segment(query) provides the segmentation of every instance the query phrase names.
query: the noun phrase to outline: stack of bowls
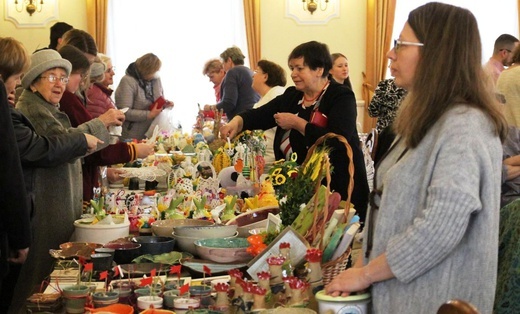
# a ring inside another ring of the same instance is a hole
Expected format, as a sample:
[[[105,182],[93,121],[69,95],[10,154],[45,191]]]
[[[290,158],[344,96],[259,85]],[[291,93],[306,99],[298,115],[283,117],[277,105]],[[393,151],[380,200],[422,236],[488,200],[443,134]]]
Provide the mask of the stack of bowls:
[[[173,228],[180,226],[202,226],[213,225],[213,222],[207,220],[191,219],[167,219],[163,220],[157,220],[151,224],[153,234],[157,236],[166,237],[172,237]]]
[[[197,250],[195,245],[195,241],[202,239],[215,238],[228,238],[237,236],[237,225],[212,225],[208,226],[180,226],[174,227],[173,236],[176,240],[177,245],[181,251],[189,252],[194,255],[197,255]]]

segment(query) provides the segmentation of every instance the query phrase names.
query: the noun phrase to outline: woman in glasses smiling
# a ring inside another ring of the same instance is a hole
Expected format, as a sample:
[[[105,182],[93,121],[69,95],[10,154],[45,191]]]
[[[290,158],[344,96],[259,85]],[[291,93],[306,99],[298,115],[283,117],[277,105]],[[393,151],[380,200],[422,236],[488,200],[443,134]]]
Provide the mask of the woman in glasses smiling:
[[[27,261],[22,268],[13,300],[13,306],[19,309],[32,291],[35,285],[39,285],[53,264],[53,260],[47,251],[52,248],[58,248],[60,244],[70,241],[74,229],[73,222],[82,215],[82,202],[83,190],[81,172],[81,160],[73,159],[68,162],[46,168],[38,168],[34,170],[33,179],[33,210],[32,227],[34,242]],[[72,66],[70,62],[62,58],[58,52],[54,50],[47,49],[34,53],[31,57],[31,66],[22,79],[22,85],[24,89],[16,105],[19,110],[27,117],[34,127],[34,131],[41,136],[51,136],[78,132],[91,134],[104,141],[96,148],[100,149],[108,145],[109,134],[105,125],[101,120],[95,119],[72,129],[68,116],[59,110],[59,103],[69,80]],[[64,145],[62,141],[50,143],[49,145]],[[122,123],[114,119],[111,123]]]
[[[374,192],[371,199],[362,254],[354,266],[338,275],[326,288],[327,293],[335,296],[363,290],[371,286],[373,313],[435,313],[444,302],[451,299],[462,299],[475,305],[481,313],[492,313],[497,271],[498,236],[502,148],[501,143],[506,133],[506,124],[481,65],[481,43],[476,19],[468,10],[442,3],[429,3],[411,12],[394,47],[387,55],[391,62],[390,68],[396,84],[408,91],[395,121],[396,141],[379,163],[374,178]]]

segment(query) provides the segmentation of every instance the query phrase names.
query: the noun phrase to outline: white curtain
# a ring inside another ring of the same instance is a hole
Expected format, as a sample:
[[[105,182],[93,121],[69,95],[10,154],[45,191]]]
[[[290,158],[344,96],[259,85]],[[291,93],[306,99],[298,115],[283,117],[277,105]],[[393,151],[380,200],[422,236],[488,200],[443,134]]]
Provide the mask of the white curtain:
[[[243,2],[234,0],[201,0],[195,1],[149,0],[145,1],[131,0],[110,0],[108,11],[108,27],[107,55],[111,57],[116,70],[114,81],[114,91],[129,64],[139,57],[149,52],[156,54],[162,61],[161,78],[165,92],[165,97],[176,104],[171,114],[171,122],[175,126],[180,122],[185,132],[190,130],[195,121],[198,102],[202,106],[215,103],[213,85],[202,73],[204,63],[209,59],[216,58],[227,48],[236,45],[248,56],[244,17]]]

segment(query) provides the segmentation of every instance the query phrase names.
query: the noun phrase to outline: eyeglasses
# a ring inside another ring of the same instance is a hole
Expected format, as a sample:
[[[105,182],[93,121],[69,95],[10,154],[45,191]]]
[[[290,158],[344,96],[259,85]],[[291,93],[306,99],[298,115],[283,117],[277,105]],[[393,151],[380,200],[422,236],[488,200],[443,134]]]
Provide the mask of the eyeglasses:
[[[253,73],[256,74],[265,74],[267,73],[260,71],[262,70],[254,70]]]
[[[69,78],[67,77],[58,77],[54,75],[49,75],[47,76],[40,76],[41,79],[46,79],[51,83],[55,83],[58,79],[61,83],[66,84],[69,82]]]
[[[402,41],[398,39],[394,39],[394,45],[393,49],[397,52],[402,46],[416,46],[420,47],[424,46],[424,44],[419,42],[412,42]]]

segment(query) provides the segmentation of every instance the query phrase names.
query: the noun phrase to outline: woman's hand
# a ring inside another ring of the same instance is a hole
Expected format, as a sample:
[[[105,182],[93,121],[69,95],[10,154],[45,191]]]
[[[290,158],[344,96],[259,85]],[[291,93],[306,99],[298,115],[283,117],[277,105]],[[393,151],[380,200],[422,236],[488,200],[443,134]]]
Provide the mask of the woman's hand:
[[[149,120],[153,119],[159,115],[163,110],[164,106],[161,108],[157,108],[157,106],[153,106],[151,110],[149,112],[147,116],[147,117]]]
[[[220,136],[222,139],[226,139],[227,137],[232,138],[242,131],[243,125],[243,119],[239,116],[235,116],[229,123],[225,125],[220,128]]]
[[[155,153],[154,146],[154,144],[142,143],[137,143],[139,144],[135,144],[137,158],[145,158],[150,155]]]
[[[163,108],[173,108],[174,106],[174,102],[169,100],[166,100],[165,105],[164,103]]]
[[[111,183],[115,183],[119,181],[124,178],[120,175],[125,173],[125,171],[121,169],[115,168],[107,168],[107,178],[110,184]]]
[[[366,274],[366,270],[365,267],[358,267],[354,268],[350,268],[342,272],[337,276],[325,287],[325,291],[327,294],[335,297],[340,295],[344,297],[349,295],[352,292],[356,292],[361,291],[368,288],[372,283],[370,279]]]
[[[121,126],[125,120],[125,114],[121,111],[117,109],[110,109],[98,117],[98,119],[102,121],[106,127],[113,126]]]
[[[307,121],[303,119],[292,113],[283,112],[281,113],[277,113],[273,116],[278,126],[279,127],[285,130],[294,129],[298,131],[304,135],[305,127],[307,123]]]
[[[84,135],[86,139],[88,148],[87,151],[88,154],[95,152],[97,149],[97,145],[99,144],[103,144],[104,142],[96,137],[90,134],[84,133]]]
[[[29,252],[29,248],[23,248],[25,249],[20,249],[15,251],[11,253],[11,257],[8,258],[8,261],[12,263],[19,264],[23,264],[26,260]]]

